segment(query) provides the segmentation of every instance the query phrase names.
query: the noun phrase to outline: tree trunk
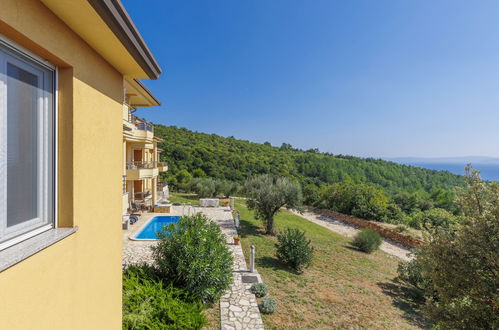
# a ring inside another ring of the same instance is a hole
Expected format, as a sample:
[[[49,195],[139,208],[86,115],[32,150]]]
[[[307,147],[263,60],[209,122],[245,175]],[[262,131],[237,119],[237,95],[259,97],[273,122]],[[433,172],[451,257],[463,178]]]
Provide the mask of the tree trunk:
[[[275,235],[274,228],[274,221],[273,217],[268,217],[266,221],[266,234],[271,235]]]

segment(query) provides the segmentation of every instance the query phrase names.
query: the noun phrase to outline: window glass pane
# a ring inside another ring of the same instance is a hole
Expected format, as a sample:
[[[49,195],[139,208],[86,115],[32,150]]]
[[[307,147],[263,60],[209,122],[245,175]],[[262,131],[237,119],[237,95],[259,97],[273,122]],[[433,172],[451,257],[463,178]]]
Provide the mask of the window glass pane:
[[[40,91],[41,77],[12,64],[7,62],[7,192],[7,228],[39,217],[38,210],[38,178],[38,143],[39,105]]]

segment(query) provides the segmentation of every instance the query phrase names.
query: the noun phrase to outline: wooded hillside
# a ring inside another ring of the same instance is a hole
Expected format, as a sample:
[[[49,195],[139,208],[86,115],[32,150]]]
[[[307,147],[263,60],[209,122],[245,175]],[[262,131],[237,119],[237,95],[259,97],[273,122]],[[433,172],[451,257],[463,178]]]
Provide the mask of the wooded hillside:
[[[206,176],[240,182],[253,175],[270,173],[275,175],[292,177],[298,180],[303,184],[327,185],[344,181],[351,181],[355,183],[369,183],[381,187],[389,196],[401,192],[430,192],[438,189],[451,190],[463,184],[463,177],[444,171],[429,170],[395,163],[377,159],[320,153],[317,149],[305,150],[298,150],[287,144],[277,147],[272,146],[268,143],[260,144],[234,138],[196,132],[173,126],[155,125],[155,135],[164,139],[160,146],[163,150],[160,160],[168,162],[169,169],[164,179],[175,186],[176,180],[175,176],[184,169],[195,176]]]

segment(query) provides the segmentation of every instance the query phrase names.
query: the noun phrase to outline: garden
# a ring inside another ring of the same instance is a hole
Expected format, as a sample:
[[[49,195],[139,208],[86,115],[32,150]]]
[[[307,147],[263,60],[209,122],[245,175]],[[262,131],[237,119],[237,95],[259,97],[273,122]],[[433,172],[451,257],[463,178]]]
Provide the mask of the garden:
[[[229,287],[232,281],[232,265],[233,259],[231,252],[227,249],[225,239],[218,225],[212,222],[200,213],[190,217],[182,217],[177,224],[170,224],[166,232],[160,233],[160,240],[157,245],[153,247],[154,265],[146,265],[130,266],[123,271],[123,329],[200,329],[206,326],[217,329],[219,323],[217,316],[219,298]]]
[[[266,228],[262,221],[256,218],[244,200],[238,200],[235,207],[241,213],[241,242],[246,252],[252,244],[256,246],[256,266],[268,288],[268,295],[276,300],[276,313],[263,315],[265,326],[269,328],[324,328],[328,327],[343,328],[355,327],[378,328],[416,328],[425,323],[416,308],[408,301],[395,304],[390,295],[398,285],[392,281],[397,275],[398,259],[380,251],[365,253],[353,246],[351,240],[310,222],[287,211],[280,211],[275,217],[275,229],[277,233],[287,230],[296,230],[304,232],[313,249],[313,258],[309,267],[298,270],[280,260],[277,254],[278,237],[265,234]]]

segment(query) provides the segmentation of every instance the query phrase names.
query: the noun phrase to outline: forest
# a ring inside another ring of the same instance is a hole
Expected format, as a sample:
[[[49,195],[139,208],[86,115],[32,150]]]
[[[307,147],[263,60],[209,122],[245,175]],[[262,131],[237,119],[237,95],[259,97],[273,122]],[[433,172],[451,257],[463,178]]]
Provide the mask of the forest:
[[[402,192],[430,193],[438,189],[450,190],[463,185],[463,177],[449,172],[424,169],[371,158],[361,158],[320,152],[316,149],[304,150],[297,149],[284,142],[281,147],[272,146],[268,143],[260,144],[228,137],[196,132],[174,126],[155,125],[155,135],[165,140],[158,145],[162,150],[161,160],[168,163],[169,169],[164,179],[171,184],[177,185],[177,174],[183,169],[195,176],[204,176],[238,182],[242,182],[253,175],[268,174],[293,178],[304,184],[325,185],[346,181],[357,183],[368,183],[381,188],[390,196]]]
[[[155,135],[163,139],[158,145],[162,149],[161,160],[168,163],[169,171],[162,174],[162,180],[166,181],[173,189],[186,189],[197,192],[201,195],[220,194],[227,195],[236,193],[246,180],[257,175],[268,174],[278,177],[286,177],[301,183],[305,204],[336,210],[340,212],[378,221],[410,223],[413,219],[421,218],[420,212],[429,212],[436,207],[456,216],[459,212],[454,201],[456,187],[463,187],[465,177],[445,171],[430,170],[372,158],[362,158],[321,152],[317,149],[302,150],[284,142],[279,148],[267,142],[262,144],[214,134],[201,133],[174,126],[155,125]],[[406,215],[412,215],[411,219],[407,219]]]

